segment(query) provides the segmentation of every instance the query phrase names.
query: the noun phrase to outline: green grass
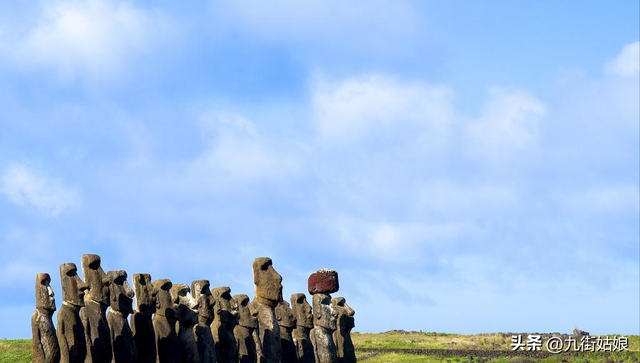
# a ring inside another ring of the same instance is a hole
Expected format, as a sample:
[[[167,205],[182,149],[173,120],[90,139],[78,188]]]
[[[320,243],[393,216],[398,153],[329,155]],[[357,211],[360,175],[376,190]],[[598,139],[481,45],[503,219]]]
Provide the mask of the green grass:
[[[31,340],[0,340],[0,363],[23,363],[31,362],[32,355],[31,348]]]
[[[491,351],[510,351],[511,336],[499,334],[489,334],[467,335],[436,333],[418,333],[388,332],[375,334],[352,333],[352,337],[358,357],[358,362],[367,363],[422,363],[443,362],[454,363],[471,361],[468,356],[421,355],[398,352],[392,353],[379,351],[383,349],[457,349]],[[587,352],[574,355],[552,355],[546,358],[534,359],[526,357],[499,357],[495,358],[473,357],[472,363],[528,363],[533,362],[556,363],[616,363],[621,362],[640,363],[640,336],[628,336],[629,344],[629,351],[618,353],[595,353]],[[31,340],[0,340],[0,363],[26,363],[31,362]]]

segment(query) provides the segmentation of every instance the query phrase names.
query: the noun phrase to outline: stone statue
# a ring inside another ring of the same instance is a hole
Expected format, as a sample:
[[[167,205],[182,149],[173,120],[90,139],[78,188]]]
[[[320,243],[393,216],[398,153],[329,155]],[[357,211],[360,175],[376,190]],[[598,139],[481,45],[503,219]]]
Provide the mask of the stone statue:
[[[281,359],[281,352],[280,329],[275,314],[274,309],[278,302],[282,300],[282,278],[272,266],[272,261],[268,256],[254,259],[253,265],[253,269],[255,289],[255,301],[257,301],[258,311],[258,342],[257,349],[260,363],[280,363]]]
[[[180,363],[200,363],[200,359],[197,345],[194,333],[194,328],[198,321],[196,302],[191,293],[189,286],[185,284],[174,284],[170,290],[172,299],[177,302],[176,308],[178,321],[177,330],[178,337],[180,341]]]
[[[33,363],[58,363],[60,360],[60,349],[52,319],[53,313],[56,309],[54,293],[50,285],[51,279],[49,273],[37,273],[35,285],[36,309],[31,319],[32,331],[32,341]]]
[[[275,312],[280,329],[280,334],[282,349],[282,363],[298,363],[296,347],[293,341],[292,332],[296,326],[296,319],[288,302],[282,301],[276,305]]]
[[[156,298],[156,312],[153,318],[153,326],[155,334],[157,357],[156,363],[180,363],[180,341],[176,332],[177,315],[175,305],[177,301],[172,299],[170,291],[173,285],[169,279],[160,279],[153,282],[154,293]]]
[[[194,332],[201,363],[217,363],[217,357],[215,349],[215,345],[211,331],[211,325],[214,319],[214,301],[210,289],[210,284],[208,280],[197,280],[192,282],[191,289],[193,297],[197,304],[198,310],[198,322],[194,327]]]
[[[116,271],[109,271],[107,274],[109,281],[110,310],[107,316],[108,325],[111,336],[111,345],[113,349],[113,363],[135,363],[137,359],[137,350],[131,329],[127,318],[133,311],[132,305],[133,301],[134,293],[127,281],[127,273],[121,269]]]
[[[215,303],[214,309],[215,317],[211,327],[218,363],[238,363],[238,347],[233,333],[237,320],[238,312],[234,301],[231,296],[229,287],[216,287],[212,292]]]
[[[234,334],[238,348],[238,363],[257,363],[257,356],[256,343],[254,339],[254,333],[258,326],[257,318],[258,312],[257,306],[255,302],[250,302],[249,297],[244,294],[239,294],[232,296],[235,302],[238,310],[238,323],[234,328]]]
[[[336,297],[331,300],[331,307],[338,313],[337,324],[337,330],[333,333],[334,341],[337,349],[338,359],[338,363],[356,363],[355,349],[351,337],[351,331],[355,326],[354,318],[355,312],[346,302],[345,298],[341,297]]]
[[[313,320],[312,309],[308,302],[304,293],[291,294],[291,304],[292,310],[296,318],[296,327],[292,333],[292,337],[297,350],[297,355],[299,363],[314,363],[315,361],[313,347],[310,340],[309,334],[313,326]]]
[[[314,327],[310,333],[310,339],[314,348],[315,363],[338,363],[337,350],[333,338],[333,332],[336,330],[337,312],[332,309],[331,304],[331,298],[329,294],[321,293],[315,293],[312,298],[313,302]]]
[[[156,363],[156,347],[155,334],[153,326],[152,317],[156,310],[156,303],[154,291],[151,281],[151,276],[148,274],[133,274],[133,283],[135,291],[136,303],[136,307],[130,319],[130,324],[136,347],[137,355],[136,363]]]
[[[80,278],[77,274],[77,266],[73,263],[65,263],[60,266],[60,272],[63,295],[63,302],[57,318],[57,333],[61,356],[60,363],[84,363],[87,354],[87,350],[84,328],[79,314],[80,310],[84,305],[84,292],[88,287]]]
[[[93,254],[84,254],[82,257],[82,269],[85,280],[88,285],[89,289],[85,297],[85,308],[81,310],[81,317],[85,330],[85,336],[87,347],[87,352],[86,363],[111,363],[112,359],[112,351],[110,333],[106,317],[106,311],[110,304],[109,297],[109,280],[101,265],[101,261],[100,256]]]

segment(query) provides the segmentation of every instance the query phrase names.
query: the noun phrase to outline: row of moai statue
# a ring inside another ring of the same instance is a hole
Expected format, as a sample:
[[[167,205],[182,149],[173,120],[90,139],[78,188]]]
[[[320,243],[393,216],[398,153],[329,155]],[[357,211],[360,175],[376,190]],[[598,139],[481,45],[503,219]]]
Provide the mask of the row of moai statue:
[[[75,263],[65,263],[60,266],[63,301],[57,318],[57,333],[52,320],[56,306],[49,273],[39,273],[36,278],[36,310],[32,316],[33,347],[33,363],[293,363],[348,363],[357,362],[350,333],[354,325],[354,312],[341,297],[332,299],[330,294],[339,290],[337,271],[321,270],[309,276],[308,287],[312,297],[313,309],[302,292],[291,295],[291,305],[282,299],[282,278],[272,266],[272,259],[265,257],[255,259],[253,263],[255,297],[253,301],[245,294],[232,295],[229,287],[210,288],[209,280],[194,280],[190,287],[185,284],[174,284],[168,279],[151,280],[150,274],[133,274],[133,290],[127,282],[127,273],[122,270],[103,272],[99,255],[87,254],[82,256],[82,270],[85,282],[79,277]]]

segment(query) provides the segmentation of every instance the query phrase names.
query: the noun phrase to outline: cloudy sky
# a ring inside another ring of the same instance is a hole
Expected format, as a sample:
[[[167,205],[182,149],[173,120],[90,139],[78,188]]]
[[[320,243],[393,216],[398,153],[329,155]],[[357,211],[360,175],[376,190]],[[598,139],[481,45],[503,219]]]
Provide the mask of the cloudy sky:
[[[232,292],[253,295],[251,263],[256,256],[270,256],[284,279],[284,295],[305,291],[308,274],[323,267],[339,270],[342,294],[356,311],[356,331],[375,332],[396,329],[467,333],[506,331],[571,331],[573,325],[597,334],[638,334],[639,319],[639,4],[636,0],[563,2],[546,0],[516,1],[293,1],[199,1],[41,0],[0,4],[0,330],[0,338],[29,338],[36,272],[49,272],[60,307],[59,263],[80,262],[82,253],[100,253],[105,270],[123,269],[181,282],[209,278],[213,286],[230,285]]]

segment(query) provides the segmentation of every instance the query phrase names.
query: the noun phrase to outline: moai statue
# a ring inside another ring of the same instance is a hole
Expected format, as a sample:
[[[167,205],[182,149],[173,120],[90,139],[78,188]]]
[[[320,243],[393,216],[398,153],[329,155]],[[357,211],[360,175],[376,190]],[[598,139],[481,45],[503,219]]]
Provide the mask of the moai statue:
[[[233,300],[235,301],[238,311],[238,323],[234,328],[234,334],[238,348],[238,363],[257,363],[257,356],[256,343],[254,339],[254,333],[258,326],[257,318],[258,312],[256,302],[251,302],[248,296],[244,294],[238,294],[233,296]]]
[[[297,350],[297,355],[299,363],[314,363],[315,361],[313,347],[310,340],[309,334],[313,326],[313,320],[312,309],[308,302],[304,293],[296,293],[291,295],[291,304],[292,310],[296,318],[296,327],[292,333],[292,337]]]
[[[82,269],[85,280],[88,285],[89,289],[85,297],[85,308],[81,310],[81,317],[85,330],[85,335],[87,350],[86,363],[111,363],[112,359],[112,351],[110,333],[106,317],[106,311],[110,304],[109,297],[109,280],[101,265],[101,261],[100,256],[93,254],[86,254],[82,256]]]
[[[337,328],[336,324],[337,318],[337,313],[331,308],[331,297],[329,294],[317,293],[312,296],[313,302],[314,328],[310,331],[310,339],[314,348],[315,359],[316,363],[337,363],[337,349],[333,340],[333,333]]]
[[[235,302],[232,298],[229,287],[218,287],[213,289],[212,293],[215,304],[214,308],[215,316],[213,323],[211,327],[218,363],[238,363],[238,349],[234,334],[234,328],[237,322],[237,318],[238,314]]]
[[[337,328],[336,324],[337,320],[337,312],[332,309],[331,304],[331,296],[328,294],[338,291],[339,286],[338,281],[338,275],[336,271],[325,269],[318,271],[310,276],[308,282],[308,290],[312,295],[313,305],[314,327],[310,333],[310,339],[314,349],[315,363],[338,363],[337,350],[333,338],[333,333]]]
[[[80,309],[85,305],[84,300],[85,291],[88,287],[80,278],[77,274],[77,266],[73,263],[65,263],[60,266],[60,272],[63,295],[63,302],[57,318],[57,335],[60,348],[60,363],[84,363],[87,353],[86,346],[85,331],[80,316]]]
[[[177,301],[176,309],[178,322],[177,332],[180,343],[180,363],[200,363],[200,360],[197,343],[194,334],[194,328],[198,321],[197,310],[196,302],[191,293],[189,286],[185,284],[174,284],[170,290],[173,301]]]
[[[135,291],[136,307],[130,319],[130,324],[136,347],[137,355],[136,363],[155,363],[157,358],[155,335],[152,318],[156,310],[156,303],[154,290],[151,281],[151,276],[148,274],[133,274],[133,283]]]
[[[257,348],[259,361],[262,363],[280,363],[281,359],[281,352],[280,329],[276,318],[274,309],[278,302],[282,300],[282,278],[272,266],[272,261],[268,256],[254,259],[253,265],[253,269],[255,289],[255,299],[258,309],[258,341]]]
[[[354,318],[355,312],[346,302],[345,298],[341,297],[336,297],[331,300],[332,309],[338,312],[337,325],[337,329],[333,334],[335,344],[337,349],[338,359],[338,363],[356,363],[355,349],[351,337],[351,330],[355,325]]]
[[[133,335],[127,317],[134,311],[132,306],[134,293],[127,281],[127,274],[124,270],[108,271],[109,284],[110,308],[107,320],[111,337],[111,345],[113,349],[113,363],[135,363],[137,360],[137,350]]]
[[[173,285],[169,279],[160,279],[153,282],[154,293],[156,300],[156,312],[153,318],[153,325],[155,337],[157,356],[156,363],[180,363],[180,341],[176,332],[177,314],[175,308],[176,300],[172,299],[170,291]]]
[[[298,363],[296,348],[293,340],[292,333],[296,326],[296,319],[288,302],[282,301],[277,304],[275,311],[276,316],[280,329],[280,334],[282,349],[282,363]]]
[[[198,322],[194,327],[194,332],[201,363],[217,363],[217,358],[214,341],[211,331],[211,325],[214,319],[214,301],[210,289],[210,284],[208,280],[197,280],[192,282],[191,289],[192,295],[198,306]]]
[[[50,285],[51,279],[49,273],[38,273],[36,277],[35,287],[36,305],[36,309],[32,317],[31,322],[32,327],[33,363],[58,363],[60,359],[60,350],[52,317],[53,313],[56,309],[54,293]]]

